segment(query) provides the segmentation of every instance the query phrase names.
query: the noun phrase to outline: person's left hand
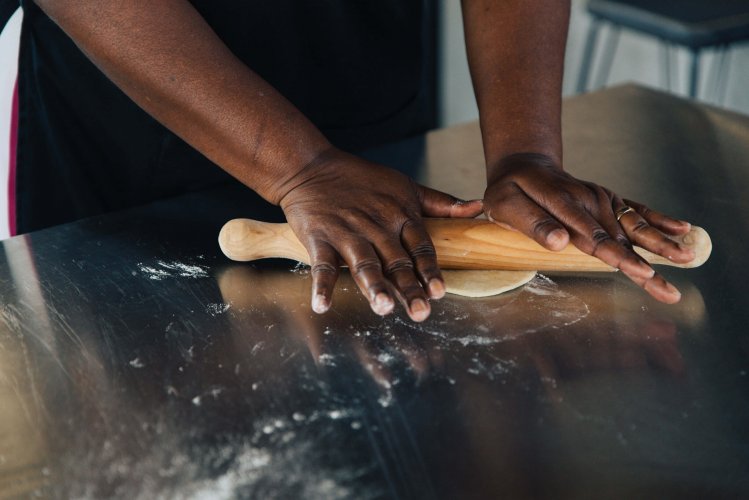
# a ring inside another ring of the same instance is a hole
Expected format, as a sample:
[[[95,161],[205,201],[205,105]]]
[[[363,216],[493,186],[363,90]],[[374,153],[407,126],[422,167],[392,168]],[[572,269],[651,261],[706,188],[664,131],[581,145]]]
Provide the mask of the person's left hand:
[[[484,198],[484,209],[488,218],[502,226],[520,231],[550,250],[561,251],[570,241],[582,251],[599,259],[622,272],[660,302],[677,303],[681,296],[679,291],[653,270],[651,266],[631,249],[634,244],[678,263],[690,262],[695,256],[692,250],[681,246],[668,237],[688,233],[690,224],[656,212],[639,203],[623,199],[602,186],[577,179],[564,171],[548,157],[540,154],[518,154],[506,157],[497,165],[489,169],[488,183]],[[617,218],[629,205],[633,210]]]

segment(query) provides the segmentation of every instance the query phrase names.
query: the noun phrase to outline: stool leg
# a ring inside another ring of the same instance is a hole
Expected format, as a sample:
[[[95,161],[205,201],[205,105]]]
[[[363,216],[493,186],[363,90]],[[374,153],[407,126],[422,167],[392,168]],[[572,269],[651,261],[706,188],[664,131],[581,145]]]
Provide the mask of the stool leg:
[[[592,61],[594,53],[598,33],[600,26],[599,18],[593,17],[587,35],[577,83],[577,92],[582,93],[586,91]]]
[[[689,85],[688,92],[690,98],[696,99],[698,91],[699,71],[699,50],[693,49],[691,52],[691,58],[689,78]]]
[[[725,97],[726,88],[730,69],[731,45],[723,45],[720,49],[720,64],[717,73],[717,78],[715,92],[715,101],[717,104],[722,105]]]
[[[595,89],[605,86],[608,81],[613,61],[618,45],[620,29],[617,25],[610,25],[609,33],[606,39],[597,75],[592,88]]]
[[[672,82],[671,75],[672,77],[671,58],[671,46],[669,42],[665,40],[661,40],[661,64],[662,68],[661,79],[661,85],[670,92],[672,91]]]
[[[706,91],[702,92],[709,96],[714,101],[716,100],[720,83],[720,76],[725,56],[725,45],[719,45],[714,48],[711,66],[709,72],[710,81],[708,82],[709,88],[709,92],[706,85]]]

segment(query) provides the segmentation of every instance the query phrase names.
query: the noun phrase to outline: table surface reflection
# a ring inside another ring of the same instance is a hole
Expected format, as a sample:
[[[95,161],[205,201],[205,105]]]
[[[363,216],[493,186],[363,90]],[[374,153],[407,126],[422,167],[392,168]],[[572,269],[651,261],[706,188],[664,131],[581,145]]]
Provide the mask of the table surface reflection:
[[[342,277],[331,312],[318,317],[309,308],[310,279],[306,269],[288,262],[231,263],[221,255],[215,240],[220,227],[228,218],[251,215],[255,201],[244,191],[228,186],[3,241],[0,292],[0,496],[163,498],[565,498],[749,496],[749,301],[744,287],[749,275],[743,261],[749,250],[744,229],[749,219],[749,118],[629,85],[565,101],[566,169],[708,229],[715,245],[711,261],[697,270],[662,269],[683,291],[683,302],[672,307],[657,303],[617,274],[542,274],[521,290],[485,299],[447,298],[433,304],[432,318],[414,325],[401,310],[383,320],[372,313],[348,276]],[[480,197],[483,178],[479,127],[472,122],[367,153],[369,157],[401,168],[428,184],[467,197]]]

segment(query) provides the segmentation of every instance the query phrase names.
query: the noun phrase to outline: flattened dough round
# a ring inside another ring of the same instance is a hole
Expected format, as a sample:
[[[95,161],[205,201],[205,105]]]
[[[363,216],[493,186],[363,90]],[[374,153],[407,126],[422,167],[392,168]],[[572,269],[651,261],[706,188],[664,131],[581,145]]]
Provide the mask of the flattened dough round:
[[[443,270],[442,274],[445,281],[447,293],[470,297],[485,297],[495,295],[515,289],[527,283],[536,275],[536,271],[477,270]]]

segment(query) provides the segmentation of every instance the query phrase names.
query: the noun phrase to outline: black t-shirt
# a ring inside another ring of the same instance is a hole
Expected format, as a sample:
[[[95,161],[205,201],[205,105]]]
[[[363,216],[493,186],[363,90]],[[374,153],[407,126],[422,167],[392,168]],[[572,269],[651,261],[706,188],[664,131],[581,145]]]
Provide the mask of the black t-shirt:
[[[229,181],[229,176],[146,114],[116,87],[82,54],[70,39],[31,1],[22,0],[24,11],[19,64],[19,123],[16,188],[17,228],[21,233],[95,214],[123,208]],[[416,0],[192,0],[194,6],[234,54],[288,98],[339,147],[353,151],[423,132],[433,125],[434,108],[430,66],[432,47],[425,40],[428,2]]]

